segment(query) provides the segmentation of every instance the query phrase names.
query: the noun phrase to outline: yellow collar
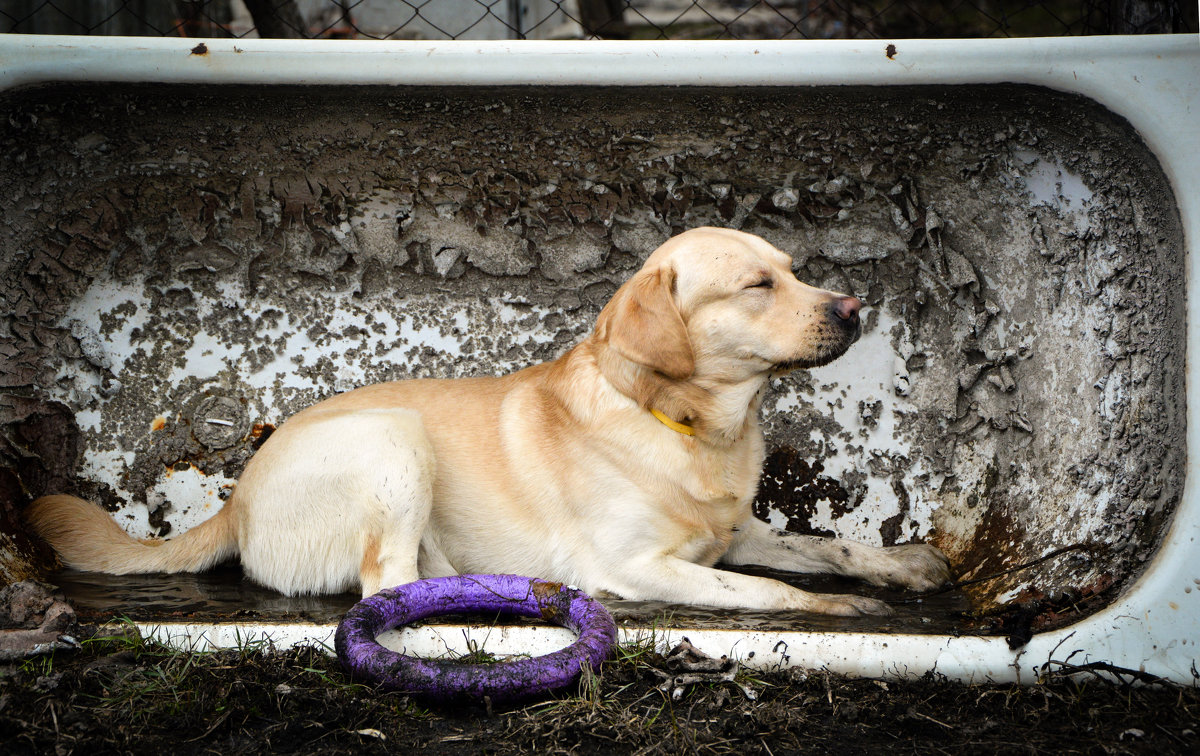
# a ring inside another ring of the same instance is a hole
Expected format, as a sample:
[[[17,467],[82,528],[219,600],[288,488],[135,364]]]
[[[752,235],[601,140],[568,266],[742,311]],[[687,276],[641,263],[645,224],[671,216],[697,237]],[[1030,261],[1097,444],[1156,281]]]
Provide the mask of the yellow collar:
[[[691,436],[695,436],[695,430],[690,426],[674,421],[661,412],[655,409],[649,410],[655,418],[672,430],[684,435]]]

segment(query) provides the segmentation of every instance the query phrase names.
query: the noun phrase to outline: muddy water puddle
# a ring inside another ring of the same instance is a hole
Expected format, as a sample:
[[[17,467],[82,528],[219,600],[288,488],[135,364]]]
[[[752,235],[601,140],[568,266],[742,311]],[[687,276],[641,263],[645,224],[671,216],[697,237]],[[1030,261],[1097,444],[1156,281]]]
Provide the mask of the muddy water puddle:
[[[95,621],[123,617],[140,622],[300,621],[305,622],[336,622],[357,600],[356,594],[287,597],[247,580],[238,566],[228,565],[200,574],[110,575],[64,570],[49,576],[49,581],[59,586],[82,618]],[[829,593],[857,593],[887,600],[896,612],[890,617],[832,618],[791,611],[767,611],[687,606],[661,603],[603,599],[620,626],[631,626],[779,631],[832,631],[961,635],[988,633],[974,617],[967,597],[958,590],[923,596],[872,588],[853,581],[823,576],[797,575],[751,566],[737,571],[778,579],[805,590]],[[469,621],[492,625],[494,618],[470,617]],[[507,624],[530,624],[534,621],[508,617]]]

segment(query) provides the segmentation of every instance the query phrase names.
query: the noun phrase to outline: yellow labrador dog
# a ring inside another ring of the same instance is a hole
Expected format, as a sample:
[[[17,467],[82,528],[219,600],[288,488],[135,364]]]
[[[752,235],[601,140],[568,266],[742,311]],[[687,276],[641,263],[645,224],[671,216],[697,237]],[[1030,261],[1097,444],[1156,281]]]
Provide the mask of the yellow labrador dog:
[[[502,377],[392,382],[365,387],[324,400],[282,424],[246,466],[235,493],[216,516],[173,540],[136,542],[99,508],[65,494],[44,497],[31,504],[26,518],[71,567],[114,573],[200,571],[237,554],[251,579],[287,594],[340,592],[358,586],[364,595],[424,577],[469,573],[518,573],[573,584],[592,594],[710,606],[803,610],[836,615],[887,614],[887,604],[861,596],[812,594],[769,579],[714,569],[714,564],[763,564],[790,571],[831,573],[914,590],[932,589],[949,580],[948,562],[940,551],[924,544],[883,548],[777,531],[753,516],[751,507],[765,453],[757,411],[771,375],[826,364],[843,353],[859,335],[859,300],[806,286],[793,276],[790,258],[759,237],[732,230],[701,228],[678,235],[659,247],[602,310],[593,333],[559,359]]]

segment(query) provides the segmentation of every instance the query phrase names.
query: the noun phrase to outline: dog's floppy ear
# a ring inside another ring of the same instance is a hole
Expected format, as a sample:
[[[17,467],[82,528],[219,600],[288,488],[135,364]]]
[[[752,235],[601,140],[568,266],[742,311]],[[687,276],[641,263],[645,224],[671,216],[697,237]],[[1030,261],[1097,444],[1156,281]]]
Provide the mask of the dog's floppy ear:
[[[673,296],[675,272],[666,265],[638,273],[621,287],[601,312],[596,324],[596,335],[625,358],[675,379],[687,378],[694,372],[694,357],[686,328]]]

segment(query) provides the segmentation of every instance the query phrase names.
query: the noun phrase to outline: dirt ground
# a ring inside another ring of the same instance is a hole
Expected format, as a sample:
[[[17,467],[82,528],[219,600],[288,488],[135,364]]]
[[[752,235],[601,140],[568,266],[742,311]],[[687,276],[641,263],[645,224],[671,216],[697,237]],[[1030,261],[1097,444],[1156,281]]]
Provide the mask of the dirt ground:
[[[627,647],[597,675],[555,698],[513,707],[431,707],[402,694],[381,692],[347,679],[333,658],[316,647],[277,651],[262,646],[214,653],[180,653],[131,637],[106,636],[83,642],[81,648],[0,665],[0,751],[6,754],[209,753],[437,753],[441,754],[536,753],[837,753],[878,751],[928,753],[1196,753],[1200,748],[1200,688],[1165,685],[1133,685],[1103,681],[1089,671],[1069,677],[1058,671],[1033,686],[991,685],[966,686],[931,677],[911,682],[852,680],[818,671],[739,672],[734,679],[662,688],[669,661],[649,646]]]

